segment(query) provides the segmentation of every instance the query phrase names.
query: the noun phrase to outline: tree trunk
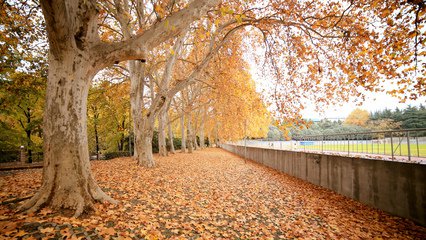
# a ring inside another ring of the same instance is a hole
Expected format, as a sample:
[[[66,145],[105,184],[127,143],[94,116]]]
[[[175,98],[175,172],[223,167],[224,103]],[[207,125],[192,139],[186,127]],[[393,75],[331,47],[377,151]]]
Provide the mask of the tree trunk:
[[[186,152],[186,145],[185,128],[185,121],[184,112],[182,112],[182,116],[180,117],[181,131],[181,152]]]
[[[75,210],[75,216],[79,216],[83,211],[92,209],[94,201],[105,201],[116,202],[100,189],[91,175],[89,157],[87,131],[87,98],[90,81],[97,72],[89,61],[90,57],[82,53],[78,54],[62,53],[61,58],[49,55],[49,70],[43,128],[44,138],[44,162],[42,186],[37,194],[21,206],[22,210],[28,209],[32,213],[47,204],[55,209],[70,209]]]
[[[205,142],[205,137],[204,126],[205,116],[204,114],[201,120],[200,127],[200,148],[203,149],[206,147]]]
[[[172,123],[171,123],[169,118],[167,114],[167,122],[169,141],[170,147],[170,151],[173,155],[175,153],[174,140],[174,138],[172,128]]]
[[[211,137],[210,132],[207,136],[207,147],[211,147],[212,145],[211,141]]]
[[[135,150],[135,154],[137,161],[138,165],[139,165],[150,168],[155,167],[155,162],[153,156],[152,147],[152,143],[154,127],[154,120],[148,116],[143,116],[141,120],[142,124],[142,128],[143,130],[139,136],[139,140],[141,141],[137,147],[138,147],[137,155],[136,157],[136,152]],[[135,144],[135,148],[136,150],[136,146]]]
[[[187,122],[187,136],[188,142],[187,140],[188,144],[187,144],[188,146],[188,153],[192,153],[194,150],[193,141],[191,121],[191,117],[189,114]]]
[[[194,149],[197,150],[201,149],[200,148],[200,144],[199,146],[197,135],[195,134],[193,134]],[[195,131],[193,131],[193,133],[197,132]]]
[[[31,124],[31,109],[29,108],[27,108],[27,112],[25,113],[27,120],[26,130],[25,130],[27,138],[27,151],[28,163],[32,163],[32,144],[31,135],[32,131],[30,126]]]
[[[197,134],[199,131],[200,127],[202,123],[201,123],[203,119],[198,117],[201,113],[201,109],[198,109],[197,113],[196,111],[195,124],[193,124],[193,131],[194,146],[195,150],[200,150],[201,148],[201,140],[199,136]],[[200,124],[198,124],[199,122],[200,119]]]
[[[94,116],[94,127],[95,137],[96,153],[96,159],[98,160],[100,159],[99,152],[100,149],[99,144],[99,137],[97,128],[99,115],[96,113]]]
[[[31,133],[32,131],[31,130],[27,130],[26,132],[27,140],[27,151],[28,163],[32,163],[32,148]],[[28,124],[30,123],[29,121]]]
[[[143,150],[144,146],[143,134],[144,130],[143,128],[144,120],[142,116],[143,104],[144,78],[144,66],[137,61],[129,61],[128,66],[130,74],[131,85],[130,90],[130,97],[131,113],[133,122],[134,140],[134,152],[133,156],[138,164],[143,162],[142,156],[144,156]]]
[[[158,131],[158,137],[159,155],[162,156],[167,156],[166,139],[166,116],[167,112],[164,106],[160,111],[158,118],[158,122],[159,126]]]
[[[215,128],[215,137],[214,141],[215,147],[219,147],[218,144],[219,143],[218,136],[218,126],[219,128],[218,123],[216,123]]]

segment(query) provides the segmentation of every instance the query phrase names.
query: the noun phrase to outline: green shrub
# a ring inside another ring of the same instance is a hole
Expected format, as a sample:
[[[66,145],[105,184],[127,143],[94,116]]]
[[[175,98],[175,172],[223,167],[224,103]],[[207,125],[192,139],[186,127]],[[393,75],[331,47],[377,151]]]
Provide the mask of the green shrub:
[[[0,151],[0,163],[10,162],[19,161],[20,155],[20,151]]]
[[[107,160],[115,158],[124,157],[129,157],[130,155],[131,154],[127,151],[123,151],[121,152],[109,152],[104,154],[104,159]]]

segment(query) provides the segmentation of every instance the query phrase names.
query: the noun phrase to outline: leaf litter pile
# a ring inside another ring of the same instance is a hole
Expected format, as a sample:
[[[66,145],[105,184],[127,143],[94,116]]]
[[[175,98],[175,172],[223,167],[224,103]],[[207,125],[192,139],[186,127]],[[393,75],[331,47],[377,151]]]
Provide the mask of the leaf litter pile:
[[[293,239],[297,238],[320,239],[379,239],[383,238],[404,239],[426,239],[426,228],[416,225],[410,221],[374,209],[340,195],[252,162],[244,160],[234,155],[219,149],[207,149],[190,154],[181,153],[166,157],[156,156],[157,168],[147,169],[137,166],[131,158],[121,158],[108,161],[92,161],[92,171],[103,190],[120,202],[118,205],[103,203],[96,204],[96,211],[77,219],[68,217],[46,208],[35,214],[16,213],[16,207],[20,204],[12,200],[34,195],[41,182],[41,169],[18,171],[0,172],[0,238],[37,239]]]

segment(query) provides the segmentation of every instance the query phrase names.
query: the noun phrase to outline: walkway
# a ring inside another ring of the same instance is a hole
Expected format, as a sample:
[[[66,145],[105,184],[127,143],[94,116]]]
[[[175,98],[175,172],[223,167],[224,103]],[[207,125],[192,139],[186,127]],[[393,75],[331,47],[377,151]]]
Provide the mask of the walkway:
[[[316,239],[370,239],[377,238],[426,239],[426,228],[415,225],[411,222],[379,211],[332,192],[251,162],[245,162],[241,158],[219,149],[208,149],[190,154],[176,154],[170,157],[157,157],[159,167],[149,170],[138,167],[128,158],[117,159],[109,161],[96,161],[92,163],[94,173],[101,186],[114,198],[121,201],[120,205],[97,204],[95,213],[82,219],[64,218],[46,209],[33,216],[15,214],[10,210],[15,204],[0,205],[0,238],[22,236],[45,237],[84,237],[92,239],[99,239],[108,235],[128,239],[145,237],[149,239],[177,238],[202,239],[255,239],[303,238]],[[40,184],[41,169],[23,170],[0,175],[0,201],[31,195]]]

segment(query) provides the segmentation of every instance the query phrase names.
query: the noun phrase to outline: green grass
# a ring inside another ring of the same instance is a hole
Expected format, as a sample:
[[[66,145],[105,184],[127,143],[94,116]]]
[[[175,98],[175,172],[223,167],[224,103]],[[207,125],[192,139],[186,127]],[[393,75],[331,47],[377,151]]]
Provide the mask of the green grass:
[[[392,154],[391,149],[391,144],[380,144],[374,143],[375,144],[365,143],[349,143],[349,151],[352,153],[364,153],[369,154],[390,155]],[[312,146],[299,146],[299,149],[314,150],[318,150],[342,152],[348,152],[348,144],[341,143],[331,144],[332,145],[325,144],[321,147],[321,142],[317,142]],[[417,145],[414,143],[410,143],[410,148],[411,156],[416,157],[426,157],[426,144],[421,144]],[[408,156],[408,146],[406,143],[399,146],[395,143],[393,146],[394,155],[397,156],[401,155],[404,156]]]

